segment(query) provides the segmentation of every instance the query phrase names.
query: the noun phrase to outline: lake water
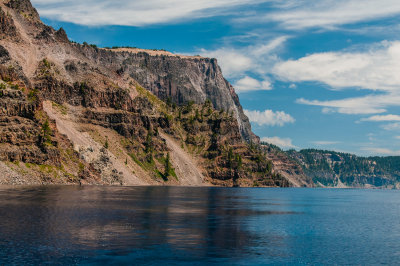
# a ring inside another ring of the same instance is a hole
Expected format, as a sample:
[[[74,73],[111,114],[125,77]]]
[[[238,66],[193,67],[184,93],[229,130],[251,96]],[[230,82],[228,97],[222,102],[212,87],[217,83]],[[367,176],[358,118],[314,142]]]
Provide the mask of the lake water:
[[[0,264],[98,264],[202,265],[211,264],[246,265],[285,264],[347,264],[368,265],[400,263],[400,191],[378,190],[298,189],[195,188],[161,187],[57,187],[44,187],[0,188]]]

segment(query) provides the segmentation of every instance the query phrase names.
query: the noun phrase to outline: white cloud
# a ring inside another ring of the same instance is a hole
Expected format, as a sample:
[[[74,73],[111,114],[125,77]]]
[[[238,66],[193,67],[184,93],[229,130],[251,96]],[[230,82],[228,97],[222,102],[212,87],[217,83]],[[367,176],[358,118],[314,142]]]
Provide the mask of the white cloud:
[[[87,0],[83,1],[75,0],[31,0],[41,15],[47,18],[86,25],[118,25],[139,26],[164,23],[230,14],[238,22],[265,22],[276,21],[286,29],[304,29],[312,27],[321,27],[327,29],[331,29],[337,26],[388,17],[400,14],[400,2],[396,0],[321,0],[313,2],[301,0],[219,0],[153,0],[141,1],[119,0],[112,1],[100,0]],[[268,8],[259,8],[258,3],[270,3]],[[244,8],[252,12],[243,12]]]
[[[334,88],[356,88],[385,91],[399,91],[400,85],[400,45],[400,40],[393,42],[383,42],[375,48],[371,46],[371,50],[363,53],[339,52],[320,53],[312,54],[297,60],[293,60],[277,63],[273,69],[273,72],[282,79],[294,82],[309,81],[318,81],[326,84]]]
[[[395,136],[395,139],[399,139],[400,141],[400,136]]]
[[[375,135],[376,136],[374,133],[368,133],[367,136],[369,141],[374,142],[372,141],[376,141]]]
[[[313,141],[312,143],[316,145],[322,145],[320,146],[327,145],[331,145],[338,144],[341,142],[335,141]]]
[[[379,122],[396,121],[400,121],[400,115],[396,115],[391,114],[387,115],[377,115],[366,118],[361,119],[361,121]]]
[[[207,57],[217,58],[219,64],[225,77],[229,78],[234,84],[235,89],[239,92],[266,90],[272,90],[272,85],[268,77],[272,67],[279,59],[277,52],[283,48],[288,36],[281,36],[265,42],[259,42],[258,44],[240,48],[234,48],[228,47],[219,49],[212,51],[202,49],[198,52],[195,52]],[[250,77],[250,72],[253,76],[257,76],[257,79]]]
[[[254,73],[264,77],[266,74],[270,73],[271,67],[277,63],[279,59],[276,53],[285,46],[283,45],[289,37],[287,36],[281,36],[265,42],[260,42],[256,45],[253,45],[241,48],[237,48],[227,47],[211,51],[203,49],[194,53],[199,53],[204,56],[209,57],[217,58],[223,72],[226,77],[234,79],[241,79],[245,77],[247,72]]]
[[[282,126],[289,123],[294,123],[295,119],[290,115],[282,111],[279,111],[275,112],[271,110],[267,110],[260,112],[261,111],[256,111],[244,110],[244,112],[249,118],[250,122],[252,122],[262,126],[262,125],[273,126]]]
[[[397,0],[346,0],[321,0],[310,3],[310,1],[281,1],[285,8],[283,11],[276,11],[272,13],[268,13],[261,19],[269,21],[271,20],[279,22],[284,28],[295,30],[317,27],[329,29],[333,29],[338,26],[348,24],[378,19],[393,16],[400,14],[400,2]]]
[[[248,76],[245,76],[245,77],[237,81],[234,85],[235,88],[237,93],[244,92],[252,91],[265,90],[270,90],[272,89],[271,84],[268,80],[261,81],[261,82],[255,79]]]
[[[316,106],[320,106],[325,107],[321,110],[327,114],[337,112],[344,114],[369,114],[382,113],[386,112],[386,106],[395,106],[400,105],[400,95],[383,94],[385,95],[368,95],[363,97],[359,97],[336,100],[321,101],[317,100],[308,100],[301,98],[296,101],[297,103]]]
[[[361,148],[361,150],[369,152],[376,155],[384,155],[389,156],[396,155],[400,155],[400,151],[391,150],[386,148],[372,147],[364,147],[366,148]]]
[[[281,36],[272,40],[268,43],[261,45],[257,46],[253,46],[249,48],[249,52],[252,56],[257,57],[268,55],[280,48],[287,40],[290,37],[286,36]]]
[[[336,89],[362,89],[379,91],[380,93],[372,94],[360,97],[324,101],[318,100],[309,100],[301,98],[296,101],[299,103],[324,107],[322,112],[326,113],[337,112],[347,114],[373,114],[386,112],[386,108],[390,106],[400,106],[400,63],[400,41],[394,42],[383,42],[377,45],[372,46],[370,50],[365,52],[337,52],[312,54],[297,60],[291,60],[278,63],[274,66],[273,71],[280,79],[293,82],[315,81],[324,83]]]
[[[219,64],[223,72],[226,77],[234,77],[243,73],[247,71],[252,68],[253,64],[253,59],[247,54],[244,51],[236,50],[232,48],[222,48],[224,49],[213,50],[215,51],[200,50],[201,55],[213,58],[217,58]]]
[[[140,26],[172,22],[184,19],[191,20],[198,18],[209,17],[226,14],[233,8],[245,5],[251,5],[267,1],[257,0],[199,0],[195,1],[179,0],[153,0],[141,1],[119,0],[110,1],[102,0],[87,0],[83,1],[77,0],[67,0],[63,1],[55,0],[31,0],[38,10],[41,16],[55,20],[76,23],[84,25],[115,25]]]
[[[390,131],[400,131],[400,122],[396,122],[398,123],[393,123],[387,124],[382,126],[383,129]]]
[[[297,149],[298,147],[294,145],[293,144],[291,139],[289,138],[270,137],[264,137],[260,139],[262,140],[261,141],[272,144],[278,146],[283,149]]]

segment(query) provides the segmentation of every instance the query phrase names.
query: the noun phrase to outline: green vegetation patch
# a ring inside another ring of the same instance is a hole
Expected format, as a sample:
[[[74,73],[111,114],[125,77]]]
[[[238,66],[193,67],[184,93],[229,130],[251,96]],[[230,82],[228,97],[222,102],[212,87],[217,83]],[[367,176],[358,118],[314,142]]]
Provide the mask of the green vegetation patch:
[[[62,115],[67,115],[68,111],[67,107],[66,107],[63,105],[58,104],[54,102],[52,102],[52,107],[61,112]]]

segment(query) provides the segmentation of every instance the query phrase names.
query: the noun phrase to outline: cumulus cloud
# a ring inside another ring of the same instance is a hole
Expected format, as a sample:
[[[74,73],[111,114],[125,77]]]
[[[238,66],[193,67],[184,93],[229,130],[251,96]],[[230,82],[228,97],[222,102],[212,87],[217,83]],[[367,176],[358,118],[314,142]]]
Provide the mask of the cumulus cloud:
[[[271,84],[268,80],[260,81],[256,79],[252,78],[248,76],[245,76],[245,77],[237,81],[234,85],[235,88],[237,93],[252,91],[266,90],[270,90],[272,89]]]
[[[289,138],[270,137],[264,137],[260,139],[262,140],[261,141],[275,145],[283,149],[297,149],[298,147],[293,144],[291,139]]]
[[[184,19],[191,20],[198,18],[210,17],[227,14],[231,9],[239,6],[256,4],[262,2],[268,2],[260,0],[199,0],[195,1],[179,0],[153,0],[141,1],[119,0],[110,1],[102,0],[87,0],[83,1],[77,0],[66,0],[62,1],[56,0],[31,0],[38,10],[41,16],[55,20],[75,23],[89,26],[98,25],[115,25],[140,26],[172,22]]]
[[[261,112],[256,110],[257,111],[244,110],[244,112],[249,118],[250,122],[256,123],[257,124],[261,126],[265,125],[270,126],[283,126],[286,124],[295,122],[295,119],[290,115],[282,111],[279,111],[275,112],[271,110],[266,110]]]

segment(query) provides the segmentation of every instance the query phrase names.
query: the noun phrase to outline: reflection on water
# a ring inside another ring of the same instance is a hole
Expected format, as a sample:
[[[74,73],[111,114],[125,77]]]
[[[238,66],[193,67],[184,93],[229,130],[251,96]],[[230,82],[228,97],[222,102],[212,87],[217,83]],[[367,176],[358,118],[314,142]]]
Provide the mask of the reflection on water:
[[[48,187],[0,188],[0,262],[7,264],[38,263],[42,262],[76,264],[118,263],[181,264],[227,263],[232,264],[305,263],[343,263],[366,264],[374,262],[391,263],[399,260],[399,208],[400,198],[397,192],[390,191],[282,189],[243,189],[152,187],[122,188],[117,187]]]

